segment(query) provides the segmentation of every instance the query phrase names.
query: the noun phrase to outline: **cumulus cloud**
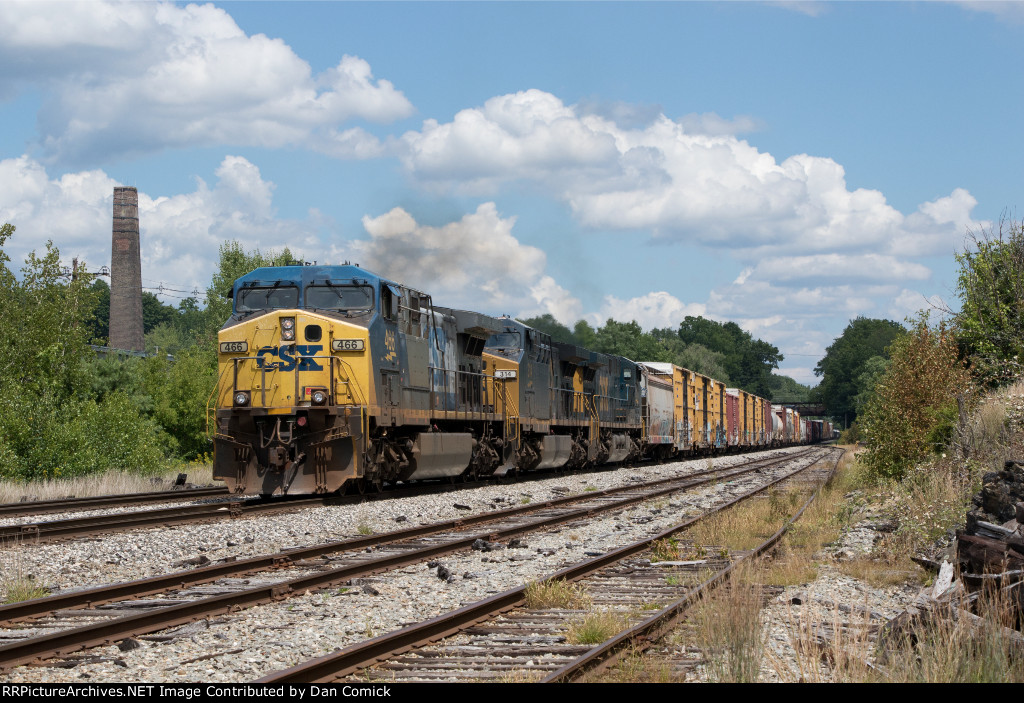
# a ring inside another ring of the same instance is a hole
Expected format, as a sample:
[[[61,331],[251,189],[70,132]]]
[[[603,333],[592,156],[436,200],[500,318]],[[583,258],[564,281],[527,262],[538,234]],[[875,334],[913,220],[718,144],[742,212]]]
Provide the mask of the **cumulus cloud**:
[[[666,291],[656,291],[627,300],[623,300],[611,295],[606,296],[599,311],[588,316],[592,323],[599,326],[604,324],[610,318],[623,322],[635,320],[645,329],[676,327],[687,316],[704,316],[706,312],[706,305],[696,303],[685,303]]]
[[[168,288],[205,291],[216,266],[218,248],[225,240],[238,239],[247,249],[280,250],[287,246],[297,255],[316,259],[323,250],[318,234],[329,223],[314,210],[305,220],[278,219],[273,204],[274,184],[263,179],[257,167],[242,157],[226,156],[216,171],[217,181],[211,186],[199,179],[194,192],[170,196],[157,196],[139,192],[143,287],[156,288],[162,282]],[[110,262],[113,187],[120,185],[101,170],[85,171],[50,179],[43,165],[25,156],[0,161],[0,190],[9,196],[0,206],[0,221],[13,223],[18,229],[4,250],[17,263],[31,250],[40,248],[47,239],[53,240],[67,262],[76,255],[94,270]],[[183,294],[177,292],[164,297],[172,302]]]
[[[438,226],[430,226],[417,222],[411,214],[399,207],[376,217],[364,216],[363,225],[370,239],[353,241],[350,245],[352,252],[361,265],[432,294],[439,305],[526,316],[549,313],[565,323],[572,323],[580,315],[580,303],[545,273],[546,254],[538,248],[522,244],[512,233],[516,217],[501,218],[493,202],[487,202],[457,221]]]
[[[848,188],[843,167],[831,159],[800,154],[779,161],[735,135],[756,125],[749,117],[729,121],[712,114],[687,116],[675,122],[662,114],[639,125],[624,126],[615,121],[616,111],[566,105],[554,95],[536,89],[492,98],[479,107],[462,110],[448,124],[428,119],[420,129],[402,136],[402,161],[408,172],[426,186],[463,192],[491,191],[512,180],[536,182],[568,204],[582,223],[593,228],[652,231],[654,235],[707,245],[728,244],[734,254],[752,259],[762,256],[766,248],[778,254],[869,250],[890,255],[945,253],[967,226],[979,225],[970,217],[975,199],[962,188],[922,206],[908,217],[889,205],[881,191]]]
[[[373,136],[359,129],[338,130],[340,125],[353,119],[386,122],[412,114],[412,104],[387,80],[375,79],[367,61],[345,54],[337,65],[314,77],[310,66],[282,41],[259,34],[247,36],[224,10],[210,5],[93,2],[86,3],[0,2],[0,26],[8,29],[0,49],[0,61],[10,68],[0,79],[0,96],[9,95],[26,82],[43,87],[48,100],[39,117],[42,144],[50,158],[71,162],[186,146],[229,144],[271,147],[302,146],[349,159],[380,155],[382,147]]]

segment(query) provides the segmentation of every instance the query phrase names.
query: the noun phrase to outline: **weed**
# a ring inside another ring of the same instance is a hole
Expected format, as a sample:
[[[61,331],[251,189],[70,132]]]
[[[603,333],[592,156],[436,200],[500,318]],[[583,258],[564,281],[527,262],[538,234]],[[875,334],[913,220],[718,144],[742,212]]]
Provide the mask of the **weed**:
[[[540,681],[543,675],[543,671],[526,669],[519,667],[503,672],[499,677],[493,680],[498,683],[536,683]]]
[[[525,505],[531,503],[531,497],[527,496],[523,496],[520,500],[520,504]]]
[[[655,541],[651,547],[651,562],[668,561],[676,561],[680,559],[679,541],[671,536],[667,538]]]
[[[9,579],[5,577],[3,583],[6,594],[4,601],[6,603],[14,603],[42,598],[51,595],[50,591],[44,586],[38,585],[30,578],[19,578]]]
[[[574,584],[560,579],[528,583],[524,594],[526,608],[531,609],[544,609],[553,608],[583,610],[591,606],[592,600],[582,585]]]
[[[762,597],[761,588],[744,583],[750,579],[748,568],[741,566],[731,578],[729,584],[717,589],[694,608],[690,620],[695,627],[698,641],[705,654],[705,667],[711,679],[721,682],[753,682],[758,680],[766,643],[761,617]]]
[[[581,620],[574,621],[569,624],[566,636],[567,641],[572,644],[601,644],[624,629],[624,618],[619,614],[603,611],[588,614]]]
[[[212,465],[193,463],[174,466],[155,476],[144,475],[115,470],[99,474],[62,479],[42,479],[26,481],[0,480],[0,503],[17,502],[24,496],[32,496],[39,500],[60,499],[69,496],[83,497],[144,492],[149,492],[169,487],[179,473],[187,473],[189,483],[200,485],[215,485],[212,474]]]
[[[369,535],[374,533],[374,530],[367,523],[361,522],[357,527],[358,534],[363,535]]]
[[[583,491],[586,492],[595,492],[599,489],[595,486],[589,485],[584,487]]]

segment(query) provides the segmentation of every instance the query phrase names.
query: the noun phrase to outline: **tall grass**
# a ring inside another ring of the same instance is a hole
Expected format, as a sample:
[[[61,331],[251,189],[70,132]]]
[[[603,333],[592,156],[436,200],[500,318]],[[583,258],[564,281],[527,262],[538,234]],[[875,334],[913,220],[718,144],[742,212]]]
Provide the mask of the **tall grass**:
[[[112,471],[100,474],[62,479],[48,479],[20,482],[0,479],[0,503],[18,502],[24,496],[31,496],[39,500],[59,499],[69,496],[83,497],[144,492],[166,489],[179,473],[187,473],[189,482],[198,485],[221,485],[213,480],[212,465],[195,463],[169,469],[157,475],[147,476],[121,471]]]
[[[567,582],[563,580],[549,580],[528,583],[525,590],[525,607],[529,609],[544,609],[555,608],[562,609],[583,610],[591,608],[592,600],[584,586]]]
[[[763,597],[761,588],[751,582],[750,565],[741,564],[728,583],[712,592],[695,607],[690,617],[697,641],[704,653],[704,666],[709,679],[716,681],[738,683],[758,681],[765,652],[767,634],[763,629],[762,614]]]

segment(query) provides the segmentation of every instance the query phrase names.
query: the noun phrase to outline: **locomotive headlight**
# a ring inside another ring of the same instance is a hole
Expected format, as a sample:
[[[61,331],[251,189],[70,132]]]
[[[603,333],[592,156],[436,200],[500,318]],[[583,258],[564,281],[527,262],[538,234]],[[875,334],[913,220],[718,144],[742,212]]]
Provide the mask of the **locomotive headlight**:
[[[234,404],[237,406],[245,406],[249,405],[250,397],[249,392],[243,391],[237,391],[234,396]]]
[[[313,405],[320,406],[325,405],[328,399],[328,395],[326,391],[322,390],[314,390],[311,395],[311,401]]]
[[[295,338],[295,321],[293,317],[281,318],[282,336],[282,340],[287,341],[293,341]]]

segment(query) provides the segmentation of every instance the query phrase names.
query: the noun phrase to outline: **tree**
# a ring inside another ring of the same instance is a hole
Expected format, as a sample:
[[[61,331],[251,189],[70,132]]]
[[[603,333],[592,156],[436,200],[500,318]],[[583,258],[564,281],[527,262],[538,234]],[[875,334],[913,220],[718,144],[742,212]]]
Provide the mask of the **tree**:
[[[569,328],[559,322],[550,314],[545,314],[541,316],[518,320],[526,325],[549,335],[553,341],[564,343],[576,343],[573,333]]]
[[[862,371],[857,378],[856,385],[860,390],[853,399],[857,413],[860,414],[873,394],[876,386],[883,377],[889,365],[889,360],[882,356],[873,356],[862,365]]]
[[[773,373],[771,378],[772,386],[772,395],[771,399],[778,403],[788,403],[805,402],[809,401],[812,389],[808,386],[799,383],[790,377]]]
[[[956,340],[944,322],[930,327],[927,312],[914,321],[911,333],[897,336],[890,346],[890,362],[865,406],[860,428],[867,437],[867,447],[864,462],[870,472],[877,477],[901,480],[914,463],[943,448],[952,432],[957,414],[957,397],[967,393],[970,386],[970,375],[959,358]]]
[[[907,332],[903,326],[893,321],[858,317],[850,322],[840,337],[836,338],[826,350],[826,354],[816,365],[815,374],[822,377],[822,382],[812,391],[812,399],[824,404],[828,414],[838,422],[850,423],[857,417],[857,409],[854,399],[860,390],[858,379],[863,371],[865,362],[876,356],[888,358],[886,349],[893,341]]]
[[[48,241],[44,255],[28,254],[20,279],[9,270],[3,246],[16,230],[8,223],[0,228],[0,387],[0,475],[19,478],[48,478],[81,474],[112,468],[144,470],[157,468],[165,456],[161,430],[154,422],[140,413],[129,396],[117,390],[97,391],[98,382],[89,367],[94,355],[87,343],[94,337],[93,318],[100,292],[88,276],[65,277],[58,250]]]
[[[959,264],[958,293],[961,300],[961,311],[957,317],[958,337],[965,351],[971,358],[976,376],[986,385],[996,385],[1020,375],[1024,361],[1024,221],[1016,223],[1003,218],[997,232],[983,230],[971,234],[971,245],[956,257]]]
[[[669,361],[669,356],[666,350],[652,335],[645,333],[635,320],[628,323],[621,323],[609,318],[604,325],[596,333],[593,349],[600,352],[622,356],[635,361]]]

